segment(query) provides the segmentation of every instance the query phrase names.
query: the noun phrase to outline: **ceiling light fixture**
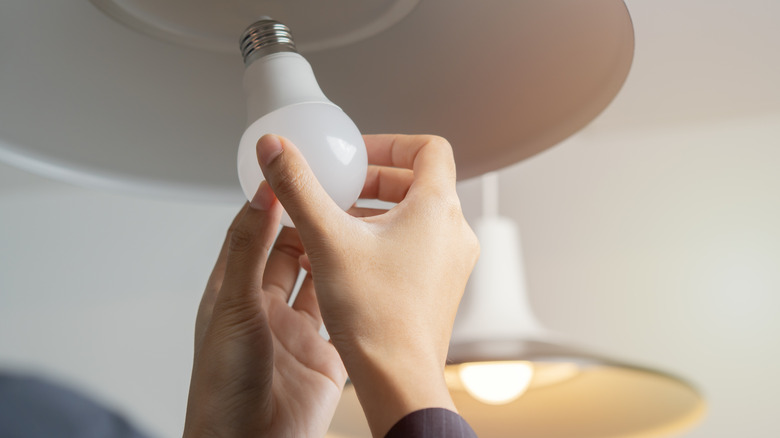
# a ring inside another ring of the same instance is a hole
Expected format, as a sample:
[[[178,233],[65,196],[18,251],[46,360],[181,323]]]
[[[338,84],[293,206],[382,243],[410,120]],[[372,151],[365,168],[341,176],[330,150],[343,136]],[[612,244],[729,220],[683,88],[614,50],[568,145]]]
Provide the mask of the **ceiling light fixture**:
[[[461,180],[515,163],[554,145],[586,125],[604,109],[622,87],[633,58],[633,30],[626,6],[621,0],[574,2],[569,0],[453,2],[449,0],[339,0],[334,2],[215,0],[100,0],[44,3],[25,0],[5,0],[0,18],[0,56],[3,60],[0,74],[0,160],[36,173],[74,183],[175,199],[238,202],[243,197],[236,180],[235,146],[245,128],[246,97],[240,86],[244,69],[234,43],[251,19],[270,14],[296,31],[296,46],[312,67],[325,94],[351,117],[364,133],[394,132],[439,134],[452,142]]]
[[[509,219],[498,215],[498,177],[494,172],[483,176],[483,214],[473,226],[481,244],[481,256],[470,279],[455,325],[445,374],[457,407],[482,438],[518,435],[541,437],[629,437],[662,436],[688,428],[700,418],[704,410],[704,401],[695,388],[678,378],[662,372],[623,363],[575,348],[568,347],[562,336],[545,330],[535,318],[528,301],[518,227]]]

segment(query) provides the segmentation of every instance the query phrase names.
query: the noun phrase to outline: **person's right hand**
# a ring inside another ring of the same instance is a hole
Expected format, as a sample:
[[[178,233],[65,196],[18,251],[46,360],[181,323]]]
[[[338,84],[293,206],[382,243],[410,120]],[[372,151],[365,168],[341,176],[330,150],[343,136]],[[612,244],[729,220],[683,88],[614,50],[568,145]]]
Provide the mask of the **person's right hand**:
[[[323,320],[354,384],[373,434],[382,437],[393,424],[407,414],[423,408],[438,407],[456,410],[444,381],[443,373],[454,318],[468,278],[478,257],[478,241],[463,216],[456,190],[455,164],[450,144],[440,137],[387,135],[365,136],[370,167],[361,197],[399,203],[382,215],[355,217],[342,211],[323,190],[297,148],[288,140],[268,134],[258,141],[258,156],[264,175],[297,228],[308,259],[302,263],[310,266]]]

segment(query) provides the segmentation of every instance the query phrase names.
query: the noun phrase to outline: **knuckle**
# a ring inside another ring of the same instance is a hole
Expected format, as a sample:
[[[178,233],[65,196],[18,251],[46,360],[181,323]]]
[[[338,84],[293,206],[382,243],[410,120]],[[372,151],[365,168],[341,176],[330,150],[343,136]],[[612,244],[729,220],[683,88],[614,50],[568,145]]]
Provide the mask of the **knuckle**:
[[[457,196],[445,187],[437,186],[427,186],[418,188],[417,195],[422,202],[417,203],[418,214],[422,217],[428,218],[434,221],[439,227],[443,224],[456,225],[465,220],[462,211],[460,202]]]
[[[436,150],[449,156],[453,156],[453,150],[451,145],[448,140],[442,137],[434,135],[427,136],[425,147],[429,147]]]
[[[310,176],[305,172],[300,169],[295,168],[279,174],[277,180],[276,194],[278,198],[288,199],[297,196],[305,187],[309,182]]]
[[[427,135],[426,138],[427,139],[426,143],[434,147],[451,150],[451,146],[448,140],[443,137],[436,135]]]
[[[281,242],[277,241],[273,248],[273,250],[290,257],[297,258],[304,253],[300,247],[291,243],[287,242]]]
[[[445,168],[448,169],[448,181],[451,177],[454,180],[456,172],[456,167],[454,151],[449,141],[442,137],[436,136],[429,136],[424,147],[432,150],[438,161],[441,168]]]
[[[247,230],[240,227],[234,227],[229,230],[229,250],[232,252],[245,252],[253,245],[254,236]]]
[[[421,186],[419,191],[423,193],[424,197],[439,208],[445,210],[455,207],[460,208],[459,202],[457,199],[457,195],[449,186],[442,184],[430,184],[425,186]]]

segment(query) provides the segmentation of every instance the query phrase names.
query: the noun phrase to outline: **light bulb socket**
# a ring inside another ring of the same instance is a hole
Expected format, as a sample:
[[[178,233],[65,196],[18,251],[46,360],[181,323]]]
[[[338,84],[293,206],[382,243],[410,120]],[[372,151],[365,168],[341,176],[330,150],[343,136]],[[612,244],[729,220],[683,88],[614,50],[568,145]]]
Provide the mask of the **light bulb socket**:
[[[244,61],[245,66],[249,66],[254,60],[270,54],[282,52],[289,52],[298,53],[290,29],[285,25],[277,21],[270,18],[264,18],[250,25],[243,33],[240,38],[240,48]]]

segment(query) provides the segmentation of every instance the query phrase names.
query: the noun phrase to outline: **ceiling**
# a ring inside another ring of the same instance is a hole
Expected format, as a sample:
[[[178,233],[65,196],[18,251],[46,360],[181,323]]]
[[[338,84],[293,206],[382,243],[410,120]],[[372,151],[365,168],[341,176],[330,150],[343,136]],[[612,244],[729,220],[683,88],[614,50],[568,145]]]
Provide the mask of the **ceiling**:
[[[780,86],[780,27],[776,26],[780,3],[770,0],[626,0],[635,28],[636,44],[633,68],[619,97],[589,127],[560,145],[501,172],[501,212],[520,224],[532,305],[543,323],[586,346],[627,361],[664,369],[689,379],[703,391],[710,409],[702,424],[682,435],[687,438],[780,437],[775,401],[780,385],[775,366],[780,359],[780,321],[775,310],[780,307],[780,171]],[[202,286],[237,205],[159,200],[67,185],[0,164],[0,365],[37,370],[69,383],[122,410],[158,437],[180,435],[189,373],[193,319]],[[472,220],[479,214],[479,180],[459,183],[465,214]]]

